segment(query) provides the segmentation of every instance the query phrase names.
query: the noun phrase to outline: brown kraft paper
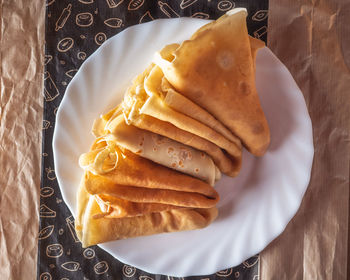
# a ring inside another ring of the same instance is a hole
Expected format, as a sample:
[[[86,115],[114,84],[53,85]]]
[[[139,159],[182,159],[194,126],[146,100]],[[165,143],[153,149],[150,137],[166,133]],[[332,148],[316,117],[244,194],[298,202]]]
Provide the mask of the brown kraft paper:
[[[268,45],[279,58],[288,68],[304,94],[312,121],[314,139],[315,153],[310,184],[297,214],[287,226],[285,231],[261,253],[261,279],[346,279],[348,262],[349,176],[349,156],[350,100],[349,95],[350,77],[349,73],[350,59],[350,2],[345,0],[298,1],[290,0],[281,1],[277,0],[270,0]]]
[[[37,243],[38,225],[39,217],[38,212],[40,179],[42,119],[42,99],[44,33],[45,11],[45,4],[38,0],[29,2],[24,0],[10,1],[0,1],[0,61],[1,65],[0,76],[0,210],[0,279],[36,279]]]
[[[284,233],[269,245],[261,254],[261,279],[345,279],[347,272],[349,200],[349,117],[350,100],[348,96],[350,81],[349,75],[350,55],[349,49],[350,3],[346,1],[286,1],[270,0],[269,19],[269,46],[291,72],[304,94],[313,124],[315,156],[310,185],[298,213],[288,225]],[[31,1],[28,7],[26,0],[9,1],[1,0],[0,8],[0,142],[0,279],[36,279],[37,244],[41,145],[42,113],[43,50],[44,38],[45,5],[41,0]]]

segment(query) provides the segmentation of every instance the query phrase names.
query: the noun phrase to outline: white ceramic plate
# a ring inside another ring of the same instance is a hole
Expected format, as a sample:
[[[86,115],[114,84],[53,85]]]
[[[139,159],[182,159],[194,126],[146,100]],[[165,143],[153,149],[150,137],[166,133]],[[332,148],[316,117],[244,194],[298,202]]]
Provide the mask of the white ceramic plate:
[[[299,207],[309,182],[314,150],[313,149],[312,127],[303,96],[287,69],[267,47],[258,52],[256,66],[256,82],[262,105],[271,130],[271,144],[266,156],[257,159],[245,151],[243,153],[243,165],[240,175],[234,179],[225,176],[215,185],[222,199],[218,204],[219,215],[212,225],[202,230],[156,235],[106,243],[99,246],[121,261],[149,272],[177,276],[201,275],[210,274],[239,264],[248,258],[258,253],[282,232]],[[108,40],[84,63],[69,85],[58,111],[53,142],[55,169],[64,200],[74,215],[76,208],[76,193],[82,172],[78,165],[78,156],[89,149],[94,137],[90,133],[93,120],[102,113],[113,107],[122,100],[124,91],[134,76],[142,71],[150,63],[155,51],[161,49],[165,44],[179,42],[190,37],[193,32],[209,21],[194,19],[182,18],[174,19],[158,20],[129,28]]]

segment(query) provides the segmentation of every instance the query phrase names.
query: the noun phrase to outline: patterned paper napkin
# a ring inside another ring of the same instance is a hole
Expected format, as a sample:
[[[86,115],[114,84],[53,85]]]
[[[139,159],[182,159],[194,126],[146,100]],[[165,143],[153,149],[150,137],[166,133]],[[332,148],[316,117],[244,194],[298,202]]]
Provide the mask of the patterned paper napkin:
[[[46,36],[44,90],[43,152],[42,157],[42,178],[41,183],[39,245],[38,250],[38,280],[63,279],[137,279],[144,280],[174,278],[170,276],[149,274],[117,260],[103,250],[95,246],[83,250],[75,233],[73,217],[62,199],[54,169],[52,149],[52,139],[55,123],[55,116],[68,84],[84,61],[89,56],[106,40],[129,26],[161,18],[191,17],[205,19],[216,19],[234,7],[246,7],[248,11],[248,30],[251,35],[266,41],[268,0],[255,1],[251,0],[234,1],[230,0],[216,1],[212,0],[152,1],[132,0],[47,0],[46,23]],[[221,271],[209,276],[189,277],[193,279],[259,279],[259,256],[254,256],[238,266]]]

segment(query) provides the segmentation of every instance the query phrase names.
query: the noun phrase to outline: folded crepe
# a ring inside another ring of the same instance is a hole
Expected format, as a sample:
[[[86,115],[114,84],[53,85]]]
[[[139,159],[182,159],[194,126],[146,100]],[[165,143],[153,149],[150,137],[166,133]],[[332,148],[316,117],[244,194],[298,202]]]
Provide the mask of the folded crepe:
[[[233,135],[237,136],[251,153],[257,156],[263,155],[267,149],[270,141],[270,135],[269,128],[258,97],[255,86],[255,58],[257,49],[265,45],[256,39],[250,38],[247,31],[246,22],[247,13],[245,9],[234,9],[214,22],[204,26],[194,33],[190,40],[185,41],[173,52],[173,56],[157,54],[154,61],[160,68],[169,82],[176,90],[209,113],[224,125]]]
[[[222,172],[229,176],[234,177],[238,175],[240,169],[241,163],[241,158],[235,158],[231,156],[214,144],[213,143],[190,132],[180,129],[169,122],[163,121],[147,115],[140,115],[139,117],[134,119],[132,123],[135,126],[169,138],[204,152],[210,156],[215,164],[219,169]]]
[[[208,226],[217,216],[217,210],[215,207],[207,209],[179,209],[145,214],[139,216],[120,218],[109,218],[103,217],[103,213],[100,208],[94,196],[90,195],[86,190],[82,184],[78,190],[77,201],[78,209],[75,223],[75,227],[77,235],[81,242],[84,248],[90,246],[105,242],[133,237],[169,232],[181,231],[199,229]]]
[[[242,153],[240,140],[231,134],[233,142],[215,130],[199,121],[173,109],[165,103],[162,98],[165,96],[161,91],[163,78],[162,72],[159,67],[152,65],[141,74],[134,79],[133,84],[125,93],[124,100],[122,104],[124,117],[127,123],[136,125],[140,118],[145,115],[161,121],[169,123],[183,131],[188,132],[212,143],[222,149],[229,155],[229,159],[233,161],[230,165],[231,169],[223,171],[217,163],[218,167],[221,171],[230,176],[236,176],[240,170]],[[181,96],[179,93],[177,96]]]
[[[153,67],[145,82],[145,87],[147,92],[154,90],[153,92],[158,91],[154,87],[161,85],[161,90],[158,90],[164,103],[176,111],[181,113],[194,119],[209,127],[228,139],[230,141],[240,146],[240,141],[225,126],[205,110],[189,99],[182,95],[174,89],[166,78],[165,78],[163,73],[159,67]],[[174,57],[173,55],[175,51],[179,46],[179,44],[173,44],[165,46],[160,52],[160,55],[168,60],[172,60]],[[147,88],[152,88],[148,91]]]
[[[162,185],[158,182],[157,178],[151,179],[160,185],[159,189],[146,186],[144,187],[117,184],[111,179],[105,176],[95,175],[90,172],[86,172],[84,185],[87,191],[93,195],[107,195],[121,199],[137,203],[158,203],[184,207],[209,208],[215,206],[219,199],[218,195],[215,191],[211,194],[207,195],[204,193],[170,189],[165,188],[164,184]],[[123,175],[117,177],[123,177]]]
[[[122,112],[115,110],[113,114],[113,119],[107,119],[102,116],[99,120],[95,121],[94,130],[98,137],[105,135],[105,138],[115,141],[118,145],[138,155],[146,158],[162,165],[190,175],[206,182],[213,186],[215,182],[220,178],[220,172],[213,162],[211,158],[205,153],[186,145],[155,133],[126,124]]]
[[[202,181],[193,177],[180,173],[139,156],[119,147],[112,141],[108,141],[102,138],[96,140],[91,149],[91,151],[80,156],[79,163],[81,167],[85,169],[85,173],[83,177],[83,183],[87,191],[93,195],[99,195],[103,194],[126,200],[133,202],[146,203],[160,203],[186,207],[207,208],[215,206],[219,198],[218,194],[213,187]]]

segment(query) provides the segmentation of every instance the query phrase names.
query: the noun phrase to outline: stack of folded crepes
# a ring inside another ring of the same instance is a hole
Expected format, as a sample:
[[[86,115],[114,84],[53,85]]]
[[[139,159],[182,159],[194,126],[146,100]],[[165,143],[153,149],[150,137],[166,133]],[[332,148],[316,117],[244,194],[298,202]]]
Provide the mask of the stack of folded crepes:
[[[202,27],[188,40],[180,44],[167,45],[155,55],[153,62],[146,70],[135,78],[132,84],[125,92],[123,102],[94,122],[92,130],[96,138],[89,152],[80,156],[79,164],[85,170],[78,193],[78,211],[76,219],[76,231],[84,247],[107,241],[158,233],[197,229],[207,226],[219,215],[216,205],[220,197],[214,188],[215,182],[220,179],[222,173],[232,177],[237,176],[241,167],[242,155],[242,143],[253,155],[260,156],[264,154],[270,141],[269,129],[255,87],[255,58],[257,50],[265,44],[247,34],[246,9],[234,9],[217,20]]]

